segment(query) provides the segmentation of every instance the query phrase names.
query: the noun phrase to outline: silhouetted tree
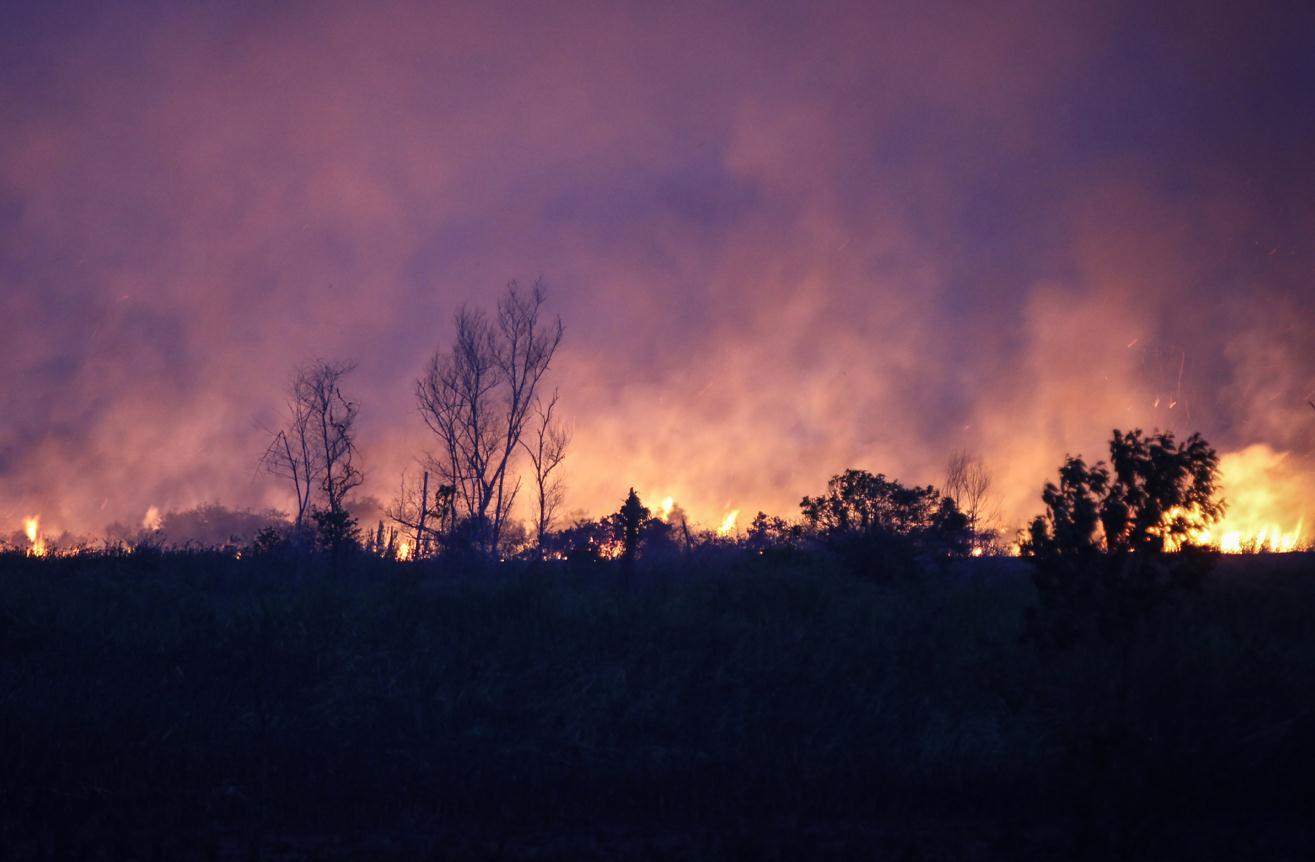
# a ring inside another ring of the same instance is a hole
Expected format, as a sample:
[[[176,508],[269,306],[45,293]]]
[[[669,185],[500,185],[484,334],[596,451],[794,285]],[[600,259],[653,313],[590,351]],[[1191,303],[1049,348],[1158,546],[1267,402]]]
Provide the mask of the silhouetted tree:
[[[536,514],[534,523],[536,546],[542,555],[545,534],[550,530],[553,521],[564,499],[564,484],[556,471],[566,457],[566,451],[570,441],[570,431],[553,417],[559,395],[555,389],[545,409],[536,399],[535,410],[535,421],[530,431],[529,439],[520,441],[530,460],[534,475],[536,495]]]
[[[1110,444],[1110,467],[1102,462],[1089,466],[1081,458],[1067,457],[1059,472],[1059,484],[1047,483],[1041,494],[1047,511],[1032,522],[1022,550],[1032,560],[1039,605],[1029,613],[1029,633],[1043,642],[1058,646],[1072,642],[1093,628],[1108,637],[1118,636],[1134,626],[1171,591],[1195,583],[1214,559],[1192,543],[1193,534],[1206,528],[1224,514],[1224,503],[1216,498],[1219,456],[1198,433],[1179,444],[1169,431],[1146,436],[1139,430],[1124,434],[1115,429]]]
[[[825,543],[842,551],[861,568],[878,570],[909,570],[918,557],[936,558],[967,552],[970,538],[967,520],[950,499],[939,494],[933,486],[907,487],[882,475],[850,469],[830,479],[825,495],[803,498],[801,508],[810,532]]]
[[[268,472],[290,482],[296,499],[294,525],[299,529],[304,525],[319,478],[319,464],[313,453],[313,435],[311,429],[311,405],[302,396],[304,391],[301,384],[310,369],[298,368],[294,374],[289,390],[287,426],[277,432],[261,459],[261,466]]]
[[[398,496],[386,512],[389,518],[406,529],[410,537],[408,551],[412,559],[422,559],[437,553],[442,547],[453,545],[456,536],[457,518],[454,504],[455,486],[448,484],[439,484],[430,494],[430,475],[425,471],[420,490],[408,485],[404,478]]]
[[[321,549],[336,559],[340,559],[358,547],[359,543],[359,532],[355,518],[345,509],[318,508],[312,511],[312,517],[316,525],[316,542]]]
[[[615,526],[610,518],[598,520],[581,517],[575,520],[568,527],[548,533],[545,537],[544,553],[551,558],[563,559],[576,563],[593,563],[605,558],[605,549],[614,542]]]
[[[1223,513],[1223,503],[1217,499],[1218,457],[1199,434],[1179,445],[1169,432],[1145,436],[1137,429],[1125,435],[1115,429],[1110,444],[1110,466],[1067,456],[1059,470],[1059,483],[1046,483],[1042,496],[1047,512],[1033,521],[1022,550],[1031,559],[1038,603],[1026,612],[1026,637],[1045,651],[1083,643],[1087,660],[1075,667],[1087,670],[1082,687],[1098,693],[1093,703],[1063,737],[1089,791],[1079,810],[1093,835],[1102,836],[1121,859],[1129,857],[1146,810],[1127,801],[1137,792],[1145,751],[1133,691],[1141,634],[1153,613],[1173,592],[1195,585],[1213,562],[1214,555],[1192,544],[1193,533],[1207,527]]]
[[[450,350],[437,352],[415,387],[421,416],[442,445],[433,465],[455,490],[455,498],[481,549],[490,554],[498,547],[502,526],[519,488],[519,480],[509,477],[510,462],[521,441],[540,381],[547,371],[564,332],[559,318],[549,324],[541,319],[544,292],[538,281],[527,294],[513,281],[498,301],[495,318],[463,306],[455,317],[456,338]]]
[[[761,555],[769,553],[788,553],[796,550],[802,537],[802,529],[800,525],[790,524],[780,517],[770,516],[760,510],[752,521],[743,541],[744,546],[749,550]]]
[[[650,510],[642,504],[635,490],[631,488],[625,501],[615,517],[622,544],[622,560],[628,568],[632,566],[639,547],[641,532],[650,518]]]
[[[953,500],[958,509],[966,516],[974,545],[984,550],[995,543],[996,531],[988,525],[994,515],[991,496],[993,478],[989,469],[981,458],[961,450],[952,453],[947,464],[946,477],[943,488],[946,496]]]
[[[347,495],[362,482],[363,476],[354,462],[358,452],[355,442],[357,406],[342,394],[340,381],[356,367],[352,363],[318,360],[295,369],[289,390],[288,425],[276,433],[261,462],[265,469],[291,482],[297,502],[294,526],[302,527],[318,493],[327,511],[338,513],[343,511]]]

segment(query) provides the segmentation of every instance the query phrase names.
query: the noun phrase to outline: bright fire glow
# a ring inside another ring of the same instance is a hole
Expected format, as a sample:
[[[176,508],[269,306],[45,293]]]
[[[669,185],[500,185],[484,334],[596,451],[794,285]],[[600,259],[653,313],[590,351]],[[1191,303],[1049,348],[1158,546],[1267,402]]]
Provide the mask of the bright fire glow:
[[[740,509],[734,509],[726,514],[716,532],[718,536],[729,536],[734,532],[737,518],[739,514]]]
[[[411,559],[411,544],[406,541],[401,541],[398,546],[397,551],[397,560],[407,560]]]
[[[35,515],[24,518],[24,531],[30,545],[29,556],[41,557],[45,556],[47,552],[45,541],[40,531],[39,515]]]
[[[671,513],[674,507],[674,500],[672,496],[666,496],[662,501],[659,510],[659,518],[665,522],[669,519]]]
[[[1192,531],[1192,540],[1198,544],[1216,547],[1223,553],[1269,552],[1284,553],[1303,549],[1304,524],[1303,505],[1306,501],[1299,483],[1286,464],[1287,453],[1277,452],[1265,445],[1254,445],[1242,450],[1223,455],[1220,460],[1220,490],[1227,504],[1226,516],[1209,528]]]

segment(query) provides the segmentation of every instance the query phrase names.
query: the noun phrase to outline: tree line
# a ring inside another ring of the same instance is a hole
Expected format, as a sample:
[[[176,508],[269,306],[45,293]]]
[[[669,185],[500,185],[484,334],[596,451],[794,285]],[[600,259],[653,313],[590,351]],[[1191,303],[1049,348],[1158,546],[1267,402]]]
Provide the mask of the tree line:
[[[297,505],[288,530],[262,541],[314,547],[336,556],[362,550],[385,556],[420,559],[456,553],[499,559],[517,555],[540,559],[633,561],[691,549],[718,541],[711,532],[692,529],[680,510],[656,517],[632,489],[614,514],[558,526],[565,492],[562,471],[572,436],[560,413],[559,391],[544,384],[565,331],[561,318],[547,314],[542,283],[525,290],[513,280],[498,298],[492,313],[464,305],[455,314],[451,342],[435,352],[413,384],[418,412],[433,439],[417,488],[405,485],[381,522],[363,534],[348,510],[348,497],[362,482],[357,443],[357,404],[343,392],[354,363],[319,359],[295,370],[289,383],[286,419],[260,460],[264,468],[285,482]],[[1158,555],[1183,550],[1224,510],[1217,498],[1218,455],[1198,434],[1179,444],[1170,433],[1113,432],[1110,467],[1067,457],[1056,484],[1047,484],[1041,497],[1046,509],[1018,540],[1017,549],[1031,557],[1077,561],[1086,555]],[[851,468],[831,478],[822,494],[802,498],[798,521],[759,512],[736,543],[761,556],[821,547],[868,571],[899,571],[932,560],[1002,552],[1004,545],[989,469],[981,459],[959,451],[949,459],[943,486],[908,486],[884,475]],[[514,505],[529,497],[530,529],[511,518]]]

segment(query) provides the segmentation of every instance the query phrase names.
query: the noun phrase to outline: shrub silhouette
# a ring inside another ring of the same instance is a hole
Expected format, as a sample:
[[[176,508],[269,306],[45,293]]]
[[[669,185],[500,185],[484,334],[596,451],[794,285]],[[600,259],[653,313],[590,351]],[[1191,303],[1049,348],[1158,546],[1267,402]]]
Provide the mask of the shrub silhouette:
[[[810,532],[825,544],[838,550],[857,570],[888,574],[913,571],[919,561],[966,553],[971,539],[968,520],[950,498],[941,496],[933,486],[908,487],[881,474],[875,475],[863,470],[850,469],[830,479],[825,495],[802,498],[801,509]]]
[[[1111,467],[1101,462],[1089,466],[1079,457],[1067,457],[1059,472],[1059,484],[1046,483],[1042,496],[1047,512],[1032,521],[1021,551],[1032,560],[1038,605],[1028,612],[1028,634],[1042,643],[1062,647],[1092,633],[1115,639],[1137,625],[1173,591],[1194,585],[1206,572],[1215,558],[1193,543],[1193,535],[1222,516],[1225,504],[1216,498],[1218,455],[1198,433],[1179,444],[1168,431],[1145,436],[1139,429],[1124,434],[1115,429],[1110,444]]]
[[[323,551],[335,559],[340,559],[359,548],[359,531],[355,518],[343,508],[317,508],[312,511],[312,517],[316,526],[316,544]]]

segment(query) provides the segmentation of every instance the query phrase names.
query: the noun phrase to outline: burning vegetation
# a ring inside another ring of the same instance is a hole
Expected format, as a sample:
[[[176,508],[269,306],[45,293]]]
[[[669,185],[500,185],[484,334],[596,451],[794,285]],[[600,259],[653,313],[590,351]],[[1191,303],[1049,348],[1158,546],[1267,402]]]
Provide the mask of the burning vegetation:
[[[44,557],[47,552],[46,543],[41,533],[39,514],[23,518],[23,528],[29,547],[27,552],[29,556],[38,557]]]
[[[137,531],[114,525],[106,540],[126,546],[147,542],[178,547],[331,549],[335,556],[360,551],[407,563],[457,553],[492,558],[634,560],[646,548],[686,549],[717,544],[825,546],[857,536],[897,537],[911,555],[986,557],[1025,554],[1070,528],[1054,519],[1086,517],[1092,530],[1084,540],[1103,551],[1176,552],[1190,547],[1229,553],[1305,551],[1309,479],[1288,454],[1260,444],[1219,456],[1196,434],[1180,447],[1169,433],[1113,432],[1110,467],[1069,458],[1060,470],[1060,485],[1047,485],[1041,498],[1050,512],[1023,532],[1010,523],[992,470],[982,456],[961,450],[950,455],[942,487],[910,485],[852,468],[832,479],[825,496],[805,497],[795,521],[760,512],[746,530],[731,500],[711,512],[707,528],[694,523],[671,493],[650,512],[633,490],[620,511],[600,518],[563,517],[572,429],[562,418],[558,389],[544,389],[564,330],[561,321],[544,313],[545,291],[537,281],[528,292],[511,281],[491,313],[464,307],[456,313],[451,346],[437,350],[415,383],[416,404],[436,447],[419,457],[424,477],[418,488],[405,483],[390,507],[373,500],[365,525],[353,494],[365,481],[357,439],[358,401],[347,394],[355,363],[320,359],[296,368],[290,378],[285,425],[276,431],[258,463],[286,486],[292,514],[231,512],[213,504],[164,515],[152,504]],[[50,552],[37,514],[22,519],[23,551],[34,558]],[[1008,492],[1013,496],[1021,477],[1011,468]],[[1192,484],[1181,486],[1181,471],[1191,472]],[[1177,503],[1170,491],[1190,489]],[[1128,530],[1141,537],[1128,547]]]

